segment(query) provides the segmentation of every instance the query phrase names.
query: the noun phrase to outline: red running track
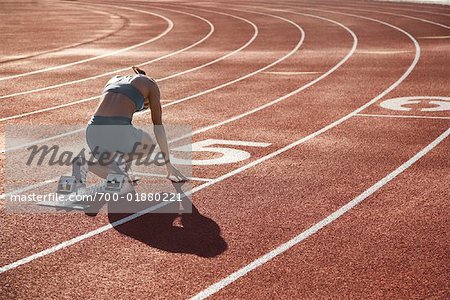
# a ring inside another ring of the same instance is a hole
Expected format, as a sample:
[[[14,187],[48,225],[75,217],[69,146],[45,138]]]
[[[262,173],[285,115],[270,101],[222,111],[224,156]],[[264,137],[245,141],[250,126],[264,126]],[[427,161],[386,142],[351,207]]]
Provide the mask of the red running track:
[[[12,214],[1,204],[1,299],[115,298],[203,298],[209,296],[221,299],[421,298],[448,299],[448,245],[450,161],[448,156],[450,124],[448,76],[450,7],[441,6],[348,1],[344,3],[283,1],[276,4],[261,1],[144,3],[131,1],[125,10],[120,2],[77,2],[0,4],[2,13],[17,10],[26,21],[15,33],[26,38],[33,21],[45,13],[50,18],[40,28],[35,47],[25,47],[14,41],[2,52],[0,77],[16,77],[0,81],[1,124],[85,124],[97,104],[95,99],[64,107],[55,106],[94,96],[109,76],[99,76],[128,66],[157,59],[146,66],[155,78],[174,77],[160,81],[166,123],[193,125],[193,142],[213,139],[268,143],[267,147],[232,146],[250,153],[250,158],[235,163],[193,166],[194,177],[213,179],[208,183],[194,181],[193,215],[146,214],[116,227],[124,215],[100,214],[94,218],[79,214]],[[421,96],[419,103],[396,104],[388,99]],[[154,41],[120,53],[103,56],[159,36],[164,30],[168,32]],[[137,125],[149,124],[149,115],[136,116]],[[62,28],[66,34],[54,42],[54,27]],[[77,40],[72,34],[74,19],[79,21]],[[5,168],[5,142],[3,137],[1,168]],[[50,88],[23,95],[14,94],[46,87]],[[200,153],[196,159],[209,159],[208,153]],[[13,14],[0,22],[14,23]],[[63,10],[70,22],[60,17]],[[40,74],[23,74],[40,69]],[[2,171],[2,182],[9,180]],[[44,112],[26,113],[49,108]]]

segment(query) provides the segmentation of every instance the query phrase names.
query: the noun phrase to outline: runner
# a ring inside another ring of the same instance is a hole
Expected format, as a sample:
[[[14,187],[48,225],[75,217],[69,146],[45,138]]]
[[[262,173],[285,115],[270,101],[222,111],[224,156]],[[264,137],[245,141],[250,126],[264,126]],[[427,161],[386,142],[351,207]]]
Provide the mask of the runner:
[[[100,103],[86,129],[86,140],[91,151],[97,162],[89,162],[89,168],[85,158],[79,157],[74,160],[73,176],[78,180],[78,186],[85,186],[87,170],[105,179],[109,173],[125,174],[130,180],[127,172],[132,161],[143,156],[150,155],[154,148],[154,142],[148,133],[131,125],[134,113],[147,109],[151,109],[151,116],[154,127],[154,133],[166,166],[168,178],[174,182],[187,181],[186,177],[171,164],[165,130],[162,121],[162,112],[160,100],[160,90],[155,80],[147,76],[143,70],[133,66],[134,75],[122,76],[115,76],[108,81],[103,90]]]

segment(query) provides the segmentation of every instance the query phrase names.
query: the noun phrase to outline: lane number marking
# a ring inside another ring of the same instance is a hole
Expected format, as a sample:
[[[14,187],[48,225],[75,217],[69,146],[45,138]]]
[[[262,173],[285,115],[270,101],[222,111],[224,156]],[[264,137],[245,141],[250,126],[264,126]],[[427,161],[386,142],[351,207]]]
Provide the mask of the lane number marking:
[[[223,154],[220,157],[207,159],[194,159],[190,160],[173,157],[172,160],[174,164],[191,165],[219,165],[239,162],[250,158],[251,154],[248,152],[243,150],[217,146],[218,145],[233,145],[237,146],[260,147],[267,147],[271,145],[271,143],[255,142],[232,140],[210,139],[201,141],[179,147],[173,149],[174,151],[187,152],[213,152]]]
[[[420,108],[419,111],[426,112],[434,112],[450,110],[450,97],[432,96],[416,96],[412,97],[402,97],[389,99],[382,102],[380,106],[386,109],[400,111],[410,111],[414,109],[405,105],[420,104],[428,104],[435,105],[432,107]]]

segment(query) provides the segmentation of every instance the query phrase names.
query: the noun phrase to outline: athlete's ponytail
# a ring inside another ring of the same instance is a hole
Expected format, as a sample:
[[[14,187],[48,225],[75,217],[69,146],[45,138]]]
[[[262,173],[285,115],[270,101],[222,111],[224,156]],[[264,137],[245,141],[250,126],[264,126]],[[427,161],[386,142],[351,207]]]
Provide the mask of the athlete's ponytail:
[[[141,69],[135,66],[132,66],[133,71],[137,74],[146,75],[145,71],[144,71]],[[143,110],[149,109],[150,107],[150,103],[148,98],[144,98],[144,101]]]
[[[145,71],[144,71],[141,69],[135,66],[132,66],[133,71],[137,74],[139,74],[146,75]]]

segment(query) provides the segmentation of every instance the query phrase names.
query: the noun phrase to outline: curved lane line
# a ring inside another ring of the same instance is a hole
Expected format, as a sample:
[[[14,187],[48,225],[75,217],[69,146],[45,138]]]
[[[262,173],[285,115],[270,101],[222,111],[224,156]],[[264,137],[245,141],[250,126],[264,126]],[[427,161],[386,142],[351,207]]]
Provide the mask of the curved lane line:
[[[375,10],[370,10],[357,8],[353,8],[340,6],[338,7],[334,6],[320,5],[316,5],[319,6],[324,6],[329,8],[336,9],[354,10],[358,11],[378,13],[396,16],[398,16],[410,19],[416,20],[434,25],[447,29],[450,29],[450,26],[449,26],[439,23],[425,19],[408,15],[393,13]]]
[[[299,30],[301,35],[300,39],[296,46],[287,54],[268,65],[243,76],[220,85],[213,88],[208,89],[194,95],[189,96],[170,102],[166,106],[174,105],[211,92],[221,89],[225,87],[253,76],[270,68],[283,61],[295,53],[300,48],[303,43],[305,37],[305,33],[302,28],[292,21],[288,19],[275,15],[268,14],[249,10],[246,10],[246,12],[254,13],[276,18],[291,24]],[[231,9],[233,10],[242,11],[238,9]]]
[[[145,13],[164,19],[168,25],[164,31],[156,36],[150,39],[140,43],[108,53],[86,59],[80,60],[65,64],[37,70],[19,74],[9,76],[0,78],[0,81],[10,80],[13,79],[46,72],[65,68],[76,65],[96,60],[106,57],[111,56],[131,50],[153,42],[161,38],[169,33],[172,29],[174,25],[172,21],[166,17],[156,13],[149,12],[145,12]],[[121,9],[131,10],[139,12],[140,11],[129,8],[116,6]]]
[[[177,73],[155,80],[159,82],[192,72],[218,62],[224,59],[241,51],[249,46],[255,40],[259,33],[258,27],[252,22],[244,18],[229,14],[207,10],[204,10],[215,13],[229,16],[243,21],[249,24],[253,27],[254,31],[252,37],[243,45],[234,51],[230,52],[225,55],[214,60],[196,67]],[[1,118],[0,123],[8,120],[15,119],[27,116],[58,109],[98,99],[100,95],[95,96],[78,100],[60,105],[38,110],[33,111],[17,115]],[[205,38],[209,37],[208,34]]]
[[[252,36],[249,41],[248,41],[243,45],[237,49],[225,55],[207,63],[201,65],[181,72],[161,78],[156,80],[159,82],[167,80],[187,73],[192,72],[205,67],[211,65],[227,58],[241,51],[249,46],[255,40],[259,33],[259,29],[254,23],[247,19],[234,15],[222,12],[204,9],[198,9],[204,11],[223,15],[232,17],[238,19],[247,23],[251,25],[254,31]]]
[[[83,8],[83,9],[100,14],[107,15],[111,17],[115,17],[124,20],[122,24],[116,29],[106,34],[102,35],[98,37],[89,39],[75,43],[55,48],[32,53],[24,54],[20,56],[0,61],[0,64],[5,64],[18,61],[32,58],[40,56],[51,53],[55,53],[60,51],[77,47],[99,41],[114,35],[124,29],[129,23],[129,19],[120,15],[109,12],[91,9],[89,8]]]
[[[61,87],[83,82],[98,78],[99,78],[125,71],[131,69],[128,67],[126,68],[118,69],[104,73],[93,76],[87,77],[77,80],[65,82],[58,84],[53,85],[39,88],[31,90],[19,92],[11,94],[5,95],[0,96],[0,99],[4,99],[27,94],[39,92]],[[210,29],[207,35],[197,42],[179,50],[169,53],[165,55],[136,65],[137,66],[142,66],[147,65],[152,63],[166,58],[180,53],[189,49],[199,44],[209,38],[215,30],[214,25],[208,20],[199,16],[192,14],[180,11],[168,9],[161,9],[162,10],[173,11],[179,13],[192,16],[205,22],[209,25]],[[149,12],[141,10],[136,10],[136,11],[147,14],[153,14]],[[126,8],[129,10],[134,10],[131,8]]]

